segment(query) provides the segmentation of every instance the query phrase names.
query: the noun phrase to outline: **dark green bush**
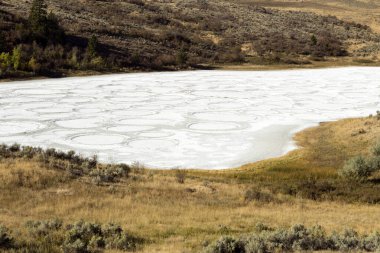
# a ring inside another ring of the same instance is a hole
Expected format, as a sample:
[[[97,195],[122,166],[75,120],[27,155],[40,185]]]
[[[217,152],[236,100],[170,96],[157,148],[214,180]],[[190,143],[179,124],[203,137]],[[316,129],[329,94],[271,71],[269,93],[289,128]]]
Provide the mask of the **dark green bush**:
[[[9,249],[13,246],[13,242],[14,242],[13,238],[10,236],[9,231],[7,228],[0,224],[0,249]]]

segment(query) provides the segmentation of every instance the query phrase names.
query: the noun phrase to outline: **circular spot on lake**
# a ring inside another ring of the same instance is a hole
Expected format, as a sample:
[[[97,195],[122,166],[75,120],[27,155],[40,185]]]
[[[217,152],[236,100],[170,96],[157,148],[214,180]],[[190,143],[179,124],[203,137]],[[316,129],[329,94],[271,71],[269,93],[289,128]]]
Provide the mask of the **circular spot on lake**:
[[[92,119],[79,119],[69,120],[57,121],[56,124],[62,127],[69,128],[77,128],[79,129],[84,128],[88,128],[99,127],[97,126],[101,125],[102,121],[101,119],[94,119],[90,118]]]
[[[132,141],[128,144],[132,147],[135,148],[151,150],[169,149],[176,145],[176,143],[168,140],[155,140],[148,139],[144,140],[138,140]]]
[[[83,135],[76,137],[75,136],[72,140],[77,143],[87,145],[111,145],[118,144],[122,143],[125,139],[125,137],[124,136],[116,135],[88,134],[90,135]]]
[[[212,122],[209,123],[196,123],[189,125],[189,127],[188,128],[193,130],[212,131],[216,131],[231,130],[235,130],[240,128],[240,125],[230,122],[218,122],[220,123]]]
[[[107,130],[117,132],[123,132],[121,133],[128,132],[137,132],[151,130],[155,128],[151,126],[135,126],[131,125],[129,126],[117,126],[108,128]]]
[[[173,135],[173,133],[167,132],[160,132],[156,131],[158,132],[144,132],[139,135],[143,137],[155,138],[159,138],[168,137]]]
[[[119,122],[120,124],[143,125],[169,125],[173,124],[173,121],[169,120],[161,119],[125,119],[127,120],[122,120]]]
[[[33,132],[42,129],[46,127],[44,124],[35,122],[17,121],[19,122],[0,122],[0,136],[5,136]]]

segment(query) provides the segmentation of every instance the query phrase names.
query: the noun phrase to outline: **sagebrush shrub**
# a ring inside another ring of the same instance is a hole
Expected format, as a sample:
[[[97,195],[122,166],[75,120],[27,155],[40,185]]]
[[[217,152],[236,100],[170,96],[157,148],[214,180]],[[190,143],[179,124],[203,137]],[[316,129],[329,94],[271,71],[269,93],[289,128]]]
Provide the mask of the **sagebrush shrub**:
[[[376,143],[372,149],[372,154],[375,156],[380,156],[380,142],[377,143],[377,145]]]
[[[334,248],[339,250],[342,251],[347,251],[359,249],[360,243],[360,239],[357,232],[351,229],[347,229],[342,232],[344,233],[338,234],[334,233],[331,238],[334,245]]]
[[[224,236],[219,239],[216,243],[210,246],[207,252],[210,253],[245,253],[245,249],[243,241],[234,238],[229,236]]]
[[[61,220],[57,219],[53,219],[55,220],[39,221],[29,221],[26,223],[26,227],[30,230],[29,231],[32,235],[43,236],[50,234],[53,231],[57,231],[61,229],[63,224]]]
[[[91,253],[106,249],[131,250],[135,249],[139,240],[125,232],[119,225],[112,224],[104,225],[80,221],[68,226],[69,227],[65,234],[65,239],[63,243],[62,248],[65,253]]]
[[[368,235],[359,236],[357,232],[351,229],[347,229],[340,233],[335,232],[328,236],[322,226],[315,226],[308,228],[301,224],[297,224],[288,229],[281,228],[274,230],[263,230],[257,233],[236,238],[226,236],[220,239],[206,248],[206,253],[264,253],[312,251],[338,251],[342,252],[351,251],[357,251],[378,252],[380,249],[380,233],[378,232]]]
[[[361,247],[362,248],[367,251],[374,252],[380,252],[380,234],[379,232],[375,232],[367,236],[362,240]]]
[[[8,249],[12,247],[13,243],[13,238],[10,236],[9,231],[6,227],[0,224],[0,249]]]
[[[358,156],[351,159],[347,162],[346,163],[340,173],[341,176],[349,180],[360,182],[362,182],[366,181],[373,171],[373,169],[370,165],[366,159],[361,156]]]
[[[273,196],[271,193],[265,192],[257,188],[253,187],[245,192],[245,194],[244,198],[246,202],[254,201],[266,203],[273,202],[275,198]]]

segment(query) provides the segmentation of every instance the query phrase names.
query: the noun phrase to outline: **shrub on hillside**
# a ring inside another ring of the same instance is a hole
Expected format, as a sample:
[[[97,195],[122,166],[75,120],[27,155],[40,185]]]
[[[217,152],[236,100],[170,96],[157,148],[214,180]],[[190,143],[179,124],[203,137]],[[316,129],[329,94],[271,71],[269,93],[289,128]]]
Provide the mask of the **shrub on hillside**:
[[[204,252],[211,253],[260,253],[283,252],[317,251],[321,250],[326,251],[338,251],[342,252],[353,251],[361,251],[374,252],[380,250],[380,233],[376,232],[372,234],[361,236],[355,231],[351,229],[344,230],[342,233],[334,233],[329,236],[321,226],[316,226],[308,228],[301,224],[297,224],[288,229],[264,230],[260,232],[238,238],[224,237],[213,243],[206,248]]]
[[[124,164],[119,164],[121,165],[108,165],[103,168],[101,168],[95,169],[90,172],[90,175],[93,179],[94,183],[98,184],[103,183],[112,183],[123,177],[128,177],[130,171],[130,167],[128,165]]]
[[[26,224],[26,226],[31,234],[37,236],[45,236],[49,234],[53,231],[57,231],[61,229],[63,225],[62,221],[58,219],[52,219],[54,220],[40,221],[28,221]]]
[[[80,221],[70,226],[65,235],[65,239],[63,243],[62,248],[65,253],[88,253],[97,252],[104,249],[109,249],[130,250],[135,249],[138,239],[124,232],[121,227],[113,224],[103,226],[99,224]]]
[[[10,236],[9,231],[8,229],[0,224],[0,249],[8,249],[12,247],[13,243],[13,238]]]
[[[244,200],[247,202],[255,201],[265,203],[269,203],[275,201],[275,197],[270,193],[269,192],[265,192],[257,188],[252,188],[248,190],[247,190],[244,195]]]
[[[373,168],[369,165],[367,160],[361,156],[357,156],[347,161],[340,173],[341,176],[346,179],[359,182],[363,182],[366,181],[373,171]]]
[[[142,165],[133,165],[133,168],[125,164],[121,164],[107,165],[99,164],[96,156],[88,158],[82,156],[72,151],[64,152],[51,148],[44,150],[41,148],[37,148],[25,146],[21,146],[17,144],[10,145],[10,146],[3,144],[0,147],[0,159],[14,159],[19,158],[24,159],[34,159],[42,164],[40,165],[47,169],[65,171],[72,177],[78,177],[88,175],[92,177],[96,181],[100,183],[103,182],[114,182],[123,177],[128,177],[131,169],[142,170]],[[18,179],[23,179],[22,175],[20,173],[16,175]],[[23,183],[23,180],[18,180],[18,182]]]
[[[186,177],[186,173],[187,175],[186,171],[180,169],[176,169],[175,172],[176,179],[178,183],[183,184],[185,183]]]
[[[222,237],[212,245],[208,248],[207,253],[245,253],[244,242],[239,239],[234,238],[229,236],[226,236]]]

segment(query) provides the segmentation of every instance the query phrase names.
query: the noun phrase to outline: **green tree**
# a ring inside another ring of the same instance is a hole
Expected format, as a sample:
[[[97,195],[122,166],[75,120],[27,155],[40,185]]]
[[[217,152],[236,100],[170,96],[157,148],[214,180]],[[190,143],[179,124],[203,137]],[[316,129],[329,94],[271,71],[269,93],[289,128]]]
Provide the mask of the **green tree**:
[[[47,30],[47,6],[44,0],[33,0],[31,10],[30,8],[29,20],[28,18],[30,28],[32,33],[36,35],[44,36],[46,34]]]
[[[21,64],[21,58],[22,52],[21,45],[18,46],[13,49],[12,56],[12,62],[14,70],[16,70],[16,71],[20,68]]]
[[[97,56],[98,42],[98,40],[96,36],[95,35],[91,35],[93,36],[89,39],[87,49],[87,53],[90,58],[93,58]]]
[[[316,36],[313,34],[311,38],[311,42],[313,46],[317,45],[317,41],[318,43]]]
[[[8,71],[11,67],[12,63],[12,61],[11,57],[9,53],[4,53],[4,52],[0,54],[0,75],[2,75]]]
[[[33,56],[29,61],[28,64],[29,68],[35,73],[39,71],[41,67],[41,66]]]
[[[58,42],[62,43],[65,37],[65,35],[64,30],[60,27],[58,19],[56,15],[52,12],[50,12],[47,17],[46,22],[46,27],[47,35],[48,39],[54,42]]]
[[[0,52],[2,52],[6,50],[6,46],[5,35],[4,33],[0,31]]]
[[[188,59],[188,55],[186,51],[184,51],[186,50],[182,48],[178,53],[177,56],[177,63],[180,65],[185,65],[187,63]]]

